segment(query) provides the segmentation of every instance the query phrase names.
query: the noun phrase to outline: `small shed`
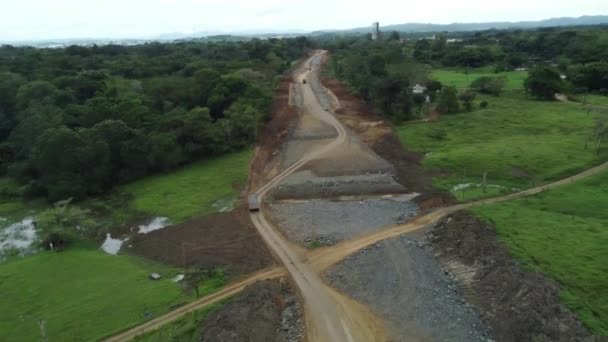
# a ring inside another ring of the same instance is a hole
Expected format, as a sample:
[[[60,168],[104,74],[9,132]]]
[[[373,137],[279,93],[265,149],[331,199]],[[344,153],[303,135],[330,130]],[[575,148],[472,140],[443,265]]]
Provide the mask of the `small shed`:
[[[148,275],[151,280],[157,280],[161,279],[161,275],[157,273],[152,273]]]
[[[419,84],[415,84],[412,88],[412,93],[417,94],[423,94],[426,90],[427,89],[426,87]]]

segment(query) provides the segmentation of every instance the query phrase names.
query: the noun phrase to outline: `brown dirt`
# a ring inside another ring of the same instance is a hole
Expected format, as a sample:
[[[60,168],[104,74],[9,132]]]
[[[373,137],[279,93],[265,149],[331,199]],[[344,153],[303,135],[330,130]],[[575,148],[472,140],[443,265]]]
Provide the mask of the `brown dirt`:
[[[338,80],[331,78],[324,78],[321,83],[336,95],[340,102],[340,108],[336,110],[337,117],[351,129],[357,133],[368,146],[381,157],[390,162],[395,168],[397,181],[411,191],[422,193],[436,193],[432,187],[432,181],[433,173],[426,170],[421,166],[422,154],[409,151],[398,138],[395,134],[392,127],[380,116],[374,113],[370,105],[351,94],[349,90]]]
[[[209,315],[203,324],[202,335],[200,341],[258,341],[263,342],[276,340],[280,321],[280,317],[284,304],[280,289],[280,284],[276,281],[262,281],[249,286],[242,292],[217,311]]]
[[[216,213],[146,234],[137,234],[130,242],[131,248],[124,248],[130,253],[182,268],[184,264],[210,269],[216,267],[224,267],[229,277],[237,275],[250,273],[272,265],[274,262],[272,257],[252,225],[246,208],[241,206],[228,213]]]
[[[264,342],[282,340],[279,330],[281,323],[281,314],[286,305],[284,290],[278,280],[269,280],[255,283],[249,286],[220,309],[210,314],[204,322],[200,341],[221,341],[225,342],[236,341]]]
[[[272,178],[277,173],[280,166],[279,158],[275,158],[278,146],[282,146],[288,134],[288,127],[297,118],[297,111],[295,107],[290,105],[290,89],[293,75],[289,74],[282,77],[275,94],[272,109],[270,121],[265,124],[258,143],[255,149],[249,172],[249,189],[256,189],[264,184],[264,180]]]
[[[497,341],[594,341],[573,313],[559,303],[559,286],[541,274],[523,270],[521,266],[511,257],[506,247],[499,242],[493,226],[478,219],[466,212],[459,211],[441,220],[430,233],[430,238],[440,261],[456,278],[463,289],[468,301],[480,310],[491,327]]]

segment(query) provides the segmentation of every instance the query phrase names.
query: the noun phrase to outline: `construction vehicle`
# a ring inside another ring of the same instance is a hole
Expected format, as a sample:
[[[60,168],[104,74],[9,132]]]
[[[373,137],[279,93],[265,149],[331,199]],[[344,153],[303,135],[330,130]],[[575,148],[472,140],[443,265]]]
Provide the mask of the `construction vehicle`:
[[[248,196],[248,201],[249,211],[252,212],[256,212],[260,210],[260,207],[257,195],[253,194]]]

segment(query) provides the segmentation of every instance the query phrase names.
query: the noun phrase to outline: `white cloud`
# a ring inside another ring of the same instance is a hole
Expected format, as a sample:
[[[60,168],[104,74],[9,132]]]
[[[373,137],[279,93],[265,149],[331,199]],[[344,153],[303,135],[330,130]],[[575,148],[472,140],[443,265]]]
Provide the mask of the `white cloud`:
[[[173,32],[213,31],[232,32],[236,31],[293,30],[309,30],[366,26],[375,21],[380,21],[382,25],[409,22],[431,22],[436,23],[535,20],[552,17],[608,14],[608,2],[604,0],[583,0],[574,2],[569,0],[514,0],[506,1],[464,0],[456,1],[448,0],[404,1],[385,0],[365,1],[339,0],[332,1],[324,0],[222,0],[216,1],[198,0],[113,0],[97,1],[75,0],[0,0],[4,2],[0,15],[0,40],[34,39],[76,37],[141,37]]]

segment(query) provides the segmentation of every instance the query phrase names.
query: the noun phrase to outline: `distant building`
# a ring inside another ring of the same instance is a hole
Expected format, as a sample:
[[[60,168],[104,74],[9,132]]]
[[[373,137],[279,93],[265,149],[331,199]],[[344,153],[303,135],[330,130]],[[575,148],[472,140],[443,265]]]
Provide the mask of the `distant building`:
[[[414,84],[416,85],[412,86],[412,93],[415,94],[423,94],[427,89],[426,87],[419,84]]]
[[[372,40],[378,40],[380,35],[379,26],[379,22],[374,22],[372,25],[372,33],[371,31],[372,36]]]

